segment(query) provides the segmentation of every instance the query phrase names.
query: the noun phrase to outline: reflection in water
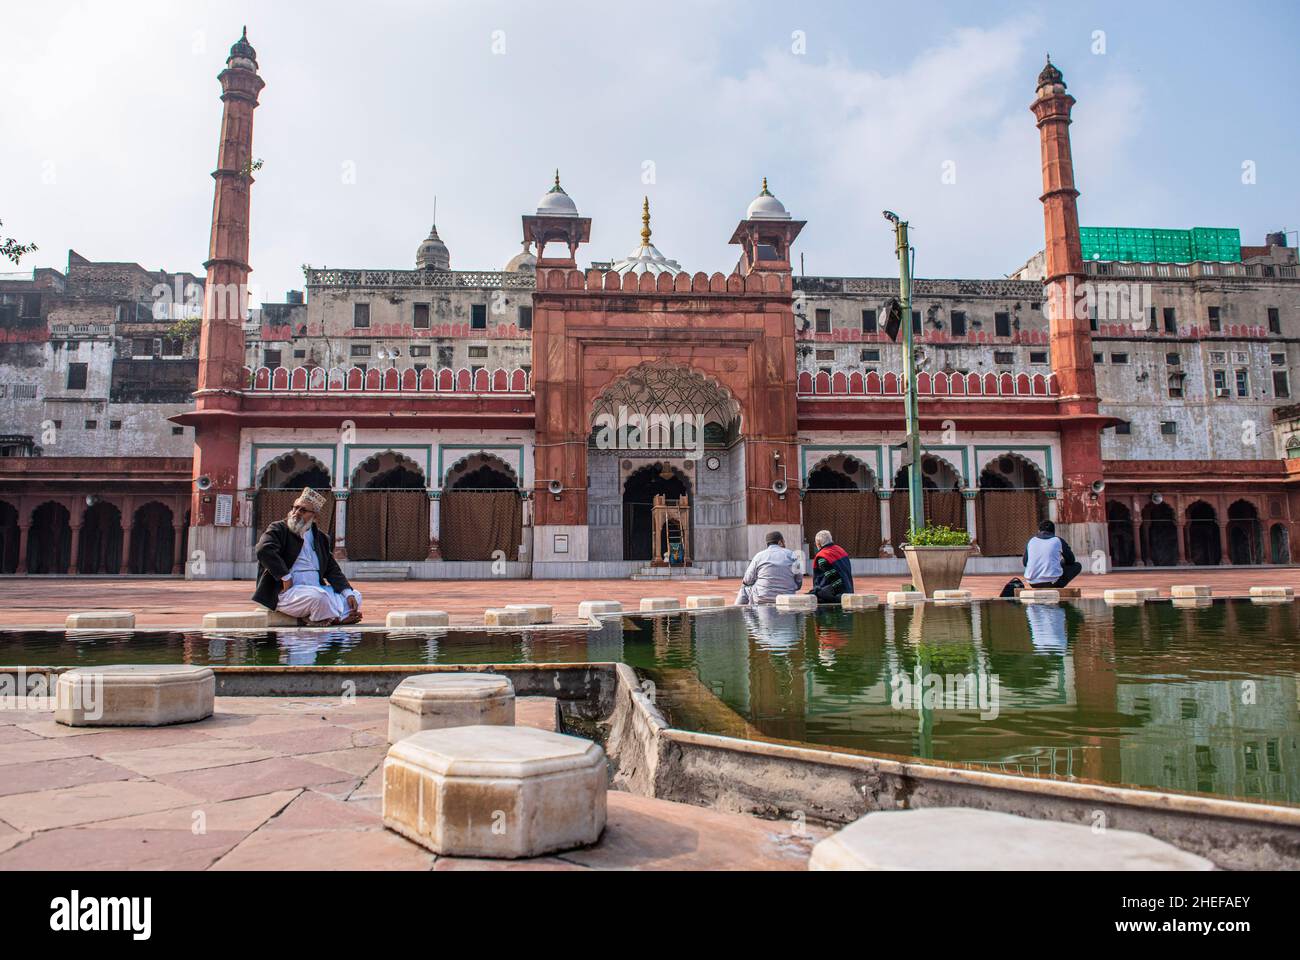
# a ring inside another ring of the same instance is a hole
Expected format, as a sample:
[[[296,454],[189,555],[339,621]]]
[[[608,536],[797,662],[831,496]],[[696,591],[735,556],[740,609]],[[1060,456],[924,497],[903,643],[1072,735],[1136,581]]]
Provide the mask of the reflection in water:
[[[69,666],[115,663],[204,663],[238,665],[472,664],[624,660],[656,684],[657,702],[676,726],[737,736],[786,740],[877,753],[936,759],[1018,774],[1067,776],[1300,804],[1300,606],[1221,601],[1195,607],[1158,603],[1123,608],[1080,600],[1055,606],[1002,602],[899,608],[851,614],[826,606],[811,616],[764,607],[738,608],[696,617],[626,617],[604,621],[600,629],[507,632],[338,630],[215,634],[140,631],[87,636],[59,631],[0,633],[0,663]],[[996,712],[960,695],[972,688],[997,692]],[[895,697],[904,682],[933,696]]]

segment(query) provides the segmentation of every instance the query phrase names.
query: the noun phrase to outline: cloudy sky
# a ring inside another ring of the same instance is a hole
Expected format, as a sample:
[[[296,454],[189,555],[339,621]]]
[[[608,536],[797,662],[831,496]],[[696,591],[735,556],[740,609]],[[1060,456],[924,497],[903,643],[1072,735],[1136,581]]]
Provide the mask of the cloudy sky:
[[[2,7],[0,75],[0,214],[4,234],[41,245],[22,265],[64,268],[69,247],[88,257],[199,272],[206,256],[221,103],[216,75],[245,22],[267,84],[256,118],[254,155],[264,161],[253,195],[252,278],[270,301],[303,284],[300,266],[410,267],[435,211],[455,269],[498,269],[519,249],[520,221],[550,184],[554,168],[594,229],[582,262],[620,257],[637,245],[641,196],[651,197],[655,244],[690,270],[730,270],[738,251],[726,242],[764,176],[795,216],[809,222],[797,246],[811,275],[894,275],[886,206],[910,219],[921,277],[1002,277],[1042,246],[1039,153],[1029,102],[1047,50],[1079,100],[1072,129],[1084,225],[1237,226],[1250,244],[1269,230],[1300,228],[1300,133],[1294,92],[1300,12],[1297,3],[1011,3],[713,2],[320,2],[46,1]],[[1244,163],[1253,163],[1254,183],[1242,183]]]

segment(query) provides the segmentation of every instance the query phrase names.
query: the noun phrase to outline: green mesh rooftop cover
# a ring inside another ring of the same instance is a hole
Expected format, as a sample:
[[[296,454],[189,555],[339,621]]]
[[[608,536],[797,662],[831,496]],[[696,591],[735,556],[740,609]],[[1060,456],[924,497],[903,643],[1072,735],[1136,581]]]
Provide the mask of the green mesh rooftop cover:
[[[1168,262],[1215,261],[1241,262],[1240,232],[1236,229],[1199,227],[1188,230],[1106,227],[1080,227],[1080,236],[1083,258],[1087,260],[1149,262]]]

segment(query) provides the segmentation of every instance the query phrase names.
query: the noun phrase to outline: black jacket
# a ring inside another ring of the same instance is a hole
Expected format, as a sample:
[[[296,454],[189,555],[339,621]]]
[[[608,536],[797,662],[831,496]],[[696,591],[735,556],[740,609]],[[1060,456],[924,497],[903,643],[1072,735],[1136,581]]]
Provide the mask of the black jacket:
[[[259,566],[257,585],[253,600],[271,610],[277,609],[283,579],[289,576],[290,569],[300,554],[305,540],[291,531],[284,520],[270,524],[258,541],[255,551]],[[328,585],[340,594],[351,587],[333,555],[332,539],[313,523],[312,538],[319,562],[322,586]]]

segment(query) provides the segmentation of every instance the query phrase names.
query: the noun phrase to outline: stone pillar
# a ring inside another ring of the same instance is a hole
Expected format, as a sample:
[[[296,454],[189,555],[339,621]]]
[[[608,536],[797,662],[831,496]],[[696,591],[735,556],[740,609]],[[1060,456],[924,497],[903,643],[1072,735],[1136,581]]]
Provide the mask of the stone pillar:
[[[83,526],[80,522],[74,524],[70,524],[71,548],[68,575],[76,575],[78,571],[81,545],[80,543]]]
[[[1138,566],[1142,565],[1143,554],[1140,536],[1141,534],[1141,526],[1136,514],[1132,514],[1130,522],[1133,546],[1133,565]]]
[[[440,491],[429,491],[429,550],[427,560],[441,560],[440,545]]]
[[[880,512],[880,518],[882,537],[882,553],[885,546],[889,547],[893,554],[897,556],[897,547],[891,543],[892,519],[890,501],[890,495],[893,491],[877,490]]]
[[[183,573],[184,558],[182,554],[183,536],[183,531],[186,529],[182,521],[173,522],[173,531],[174,535],[173,546],[173,567],[172,571],[173,575],[179,575]]]
[[[26,575],[28,571],[28,563],[27,556],[29,536],[30,524],[19,523],[19,542],[18,563],[15,574]]]
[[[1186,523],[1181,512],[1175,514],[1175,521],[1178,553],[1177,562],[1179,566],[1188,565],[1188,553],[1186,541],[1187,527]]]
[[[130,573],[130,563],[131,551],[133,540],[134,522],[123,525],[123,533],[122,554],[119,566],[119,575]]]
[[[1226,519],[1219,521],[1216,514],[1216,524],[1218,528],[1220,538],[1221,556],[1220,565],[1232,565],[1229,547],[1228,526],[1228,522]]]
[[[964,490],[963,495],[967,530],[973,540],[977,534],[976,504],[978,495],[978,490]]]
[[[347,516],[347,491],[340,491],[335,493],[334,557],[339,561],[347,560],[346,538]]]

